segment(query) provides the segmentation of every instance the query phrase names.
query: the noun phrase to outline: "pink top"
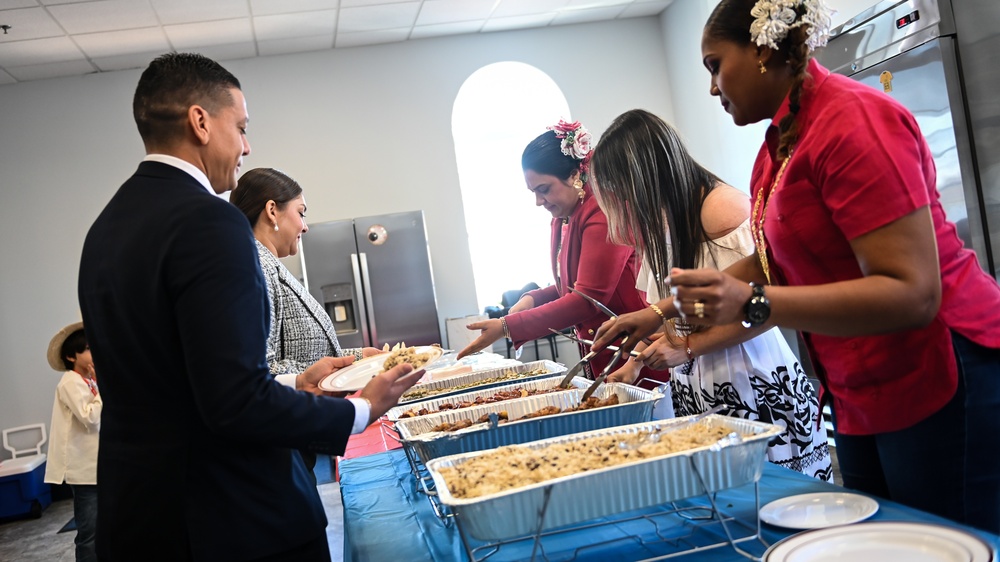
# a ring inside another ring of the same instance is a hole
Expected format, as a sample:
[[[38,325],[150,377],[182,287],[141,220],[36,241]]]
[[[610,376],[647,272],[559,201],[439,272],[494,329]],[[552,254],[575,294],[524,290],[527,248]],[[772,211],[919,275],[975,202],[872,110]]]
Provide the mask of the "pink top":
[[[848,242],[929,205],[936,234],[942,280],[942,303],[936,318],[924,328],[877,336],[845,337],[805,334],[810,354],[832,398],[840,433],[862,435],[898,430],[910,426],[940,409],[954,394],[957,384],[957,369],[949,331],[953,330],[981,345],[1000,349],[1000,289],[992,278],[982,271],[973,252],[963,247],[954,225],[946,220],[936,187],[936,172],[931,152],[914,118],[902,105],[880,91],[829,71],[812,59],[807,69],[813,80],[807,81],[797,116],[801,133],[783,177],[771,196],[764,226],[774,284],[815,285],[859,278],[863,275]],[[754,166],[752,180],[754,198],[760,189],[769,189],[781,163],[774,156],[778,141],[777,123],[789,112],[787,98],[773,120]]]
[[[534,308],[506,316],[506,321],[515,346],[520,346],[527,342],[550,334],[548,328],[559,329],[574,326],[579,337],[592,340],[598,327],[610,318],[582,297],[568,291],[572,287],[601,302],[618,314],[640,310],[646,307],[643,294],[636,289],[636,275],[639,264],[633,248],[609,243],[607,219],[599,207],[588,184],[584,186],[585,198],[570,216],[567,228],[563,228],[562,219],[553,219],[551,227],[551,252],[553,271],[557,284],[529,292],[534,301]],[[606,366],[613,353],[605,350],[590,362],[595,375]],[[665,380],[668,374],[645,369],[640,376]]]

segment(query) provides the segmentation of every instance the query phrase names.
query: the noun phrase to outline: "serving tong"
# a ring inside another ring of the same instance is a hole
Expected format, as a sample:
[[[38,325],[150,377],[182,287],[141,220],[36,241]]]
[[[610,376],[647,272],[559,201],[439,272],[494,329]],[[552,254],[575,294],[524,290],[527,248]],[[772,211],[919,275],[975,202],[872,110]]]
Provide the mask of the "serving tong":
[[[611,360],[581,397],[581,403],[586,401],[604,381],[621,359],[623,351],[622,347],[609,346],[605,348],[615,352]],[[569,388],[574,377],[597,355],[592,348],[579,362],[570,369],[559,385],[560,388]],[[570,291],[582,297],[612,319],[619,317],[607,306],[593,298],[571,287]],[[550,330],[575,341],[593,346],[593,341],[580,339],[554,330]],[[619,346],[623,346],[628,342],[629,336],[625,336]],[[636,356],[635,351],[630,354]]]

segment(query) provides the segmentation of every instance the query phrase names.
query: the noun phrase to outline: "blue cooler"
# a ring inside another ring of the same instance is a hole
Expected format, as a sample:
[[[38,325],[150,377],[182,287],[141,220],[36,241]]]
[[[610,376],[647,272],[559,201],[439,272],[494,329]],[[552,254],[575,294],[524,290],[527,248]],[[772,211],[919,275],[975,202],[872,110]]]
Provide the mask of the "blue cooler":
[[[2,430],[3,448],[11,452],[14,458],[0,461],[0,518],[8,518],[29,515],[35,518],[41,517],[42,511],[52,503],[51,488],[44,480],[47,456],[40,451],[47,438],[44,423]],[[40,433],[40,439],[25,447],[18,447],[11,443],[11,435],[30,431]]]
[[[50,486],[43,481],[47,457],[43,454],[30,456],[0,461],[0,518],[5,518],[28,515],[38,519],[41,515],[43,510],[52,503]]]

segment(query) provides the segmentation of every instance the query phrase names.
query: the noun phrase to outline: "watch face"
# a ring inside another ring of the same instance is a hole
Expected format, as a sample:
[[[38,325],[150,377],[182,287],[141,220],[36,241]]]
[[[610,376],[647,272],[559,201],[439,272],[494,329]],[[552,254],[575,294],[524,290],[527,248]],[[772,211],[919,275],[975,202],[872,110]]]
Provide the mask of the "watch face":
[[[748,301],[746,309],[746,317],[750,324],[756,326],[764,323],[768,318],[770,314],[770,310],[769,301],[764,297],[755,295]]]

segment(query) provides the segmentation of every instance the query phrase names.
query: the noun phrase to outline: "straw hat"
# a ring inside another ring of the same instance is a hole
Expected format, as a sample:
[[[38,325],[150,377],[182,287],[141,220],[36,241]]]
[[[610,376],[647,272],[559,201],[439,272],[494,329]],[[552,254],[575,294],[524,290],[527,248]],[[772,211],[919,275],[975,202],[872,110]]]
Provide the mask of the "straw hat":
[[[61,350],[64,342],[71,334],[78,330],[83,328],[83,322],[76,322],[66,326],[56,333],[50,342],[47,353],[47,360],[49,365],[55,370],[61,372],[66,370],[65,364],[61,355]]]

